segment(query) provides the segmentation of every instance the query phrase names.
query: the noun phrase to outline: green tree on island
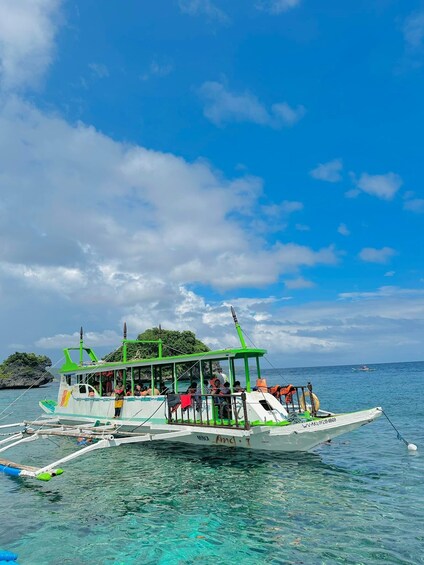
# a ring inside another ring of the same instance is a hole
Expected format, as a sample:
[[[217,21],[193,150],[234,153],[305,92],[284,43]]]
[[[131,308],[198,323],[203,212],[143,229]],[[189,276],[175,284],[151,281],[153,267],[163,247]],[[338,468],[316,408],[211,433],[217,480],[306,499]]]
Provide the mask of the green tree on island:
[[[206,352],[210,350],[204,343],[197,339],[194,333],[189,331],[166,330],[158,327],[154,327],[146,330],[142,333],[138,335],[137,340],[144,341],[153,341],[162,340],[162,352],[163,356],[171,356],[191,354]],[[127,346],[127,360],[138,359],[146,359],[158,357],[158,344],[152,343],[129,343]],[[106,356],[107,361],[122,361],[122,346],[112,353]]]

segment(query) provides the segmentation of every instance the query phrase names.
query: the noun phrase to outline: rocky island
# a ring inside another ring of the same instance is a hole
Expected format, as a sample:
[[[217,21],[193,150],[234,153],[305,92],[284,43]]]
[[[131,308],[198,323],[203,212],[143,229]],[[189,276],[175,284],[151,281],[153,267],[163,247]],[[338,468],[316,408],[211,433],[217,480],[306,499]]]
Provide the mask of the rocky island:
[[[22,353],[16,352],[8,357],[0,366],[0,389],[24,388],[33,387],[38,387],[49,383],[53,380],[53,376],[47,371],[47,367],[51,366],[51,360],[46,356],[39,356],[33,353]]]

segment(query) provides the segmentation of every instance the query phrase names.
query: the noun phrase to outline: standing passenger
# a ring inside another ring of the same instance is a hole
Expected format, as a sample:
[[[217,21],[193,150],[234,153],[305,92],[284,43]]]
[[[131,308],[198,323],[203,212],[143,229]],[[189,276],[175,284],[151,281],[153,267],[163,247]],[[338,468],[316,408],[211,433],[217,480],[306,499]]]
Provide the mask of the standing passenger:
[[[122,383],[118,383],[115,389],[115,401],[114,405],[115,411],[114,418],[116,418],[120,416],[123,405],[125,392]]]

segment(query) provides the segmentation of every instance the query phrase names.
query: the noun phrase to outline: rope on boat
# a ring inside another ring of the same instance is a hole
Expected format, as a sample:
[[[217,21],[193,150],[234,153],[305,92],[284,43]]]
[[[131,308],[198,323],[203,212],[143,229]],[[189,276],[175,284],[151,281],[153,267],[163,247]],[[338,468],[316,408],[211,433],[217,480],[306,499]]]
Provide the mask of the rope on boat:
[[[410,443],[401,435],[399,431],[390,419],[383,409],[381,410],[384,416],[386,417],[390,424],[396,432],[397,434],[397,439],[403,441],[407,447],[409,451],[417,451],[417,448],[418,449],[416,445],[412,443]]]

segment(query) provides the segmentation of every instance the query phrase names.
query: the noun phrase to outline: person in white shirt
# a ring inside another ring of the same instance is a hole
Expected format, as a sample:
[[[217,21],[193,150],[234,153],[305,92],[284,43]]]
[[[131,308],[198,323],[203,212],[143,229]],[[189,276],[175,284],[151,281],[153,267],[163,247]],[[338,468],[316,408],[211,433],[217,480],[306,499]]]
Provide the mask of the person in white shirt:
[[[217,378],[220,382],[222,386],[227,380],[227,377],[224,372],[223,374],[222,368],[218,368],[216,373],[215,374],[215,378]]]

